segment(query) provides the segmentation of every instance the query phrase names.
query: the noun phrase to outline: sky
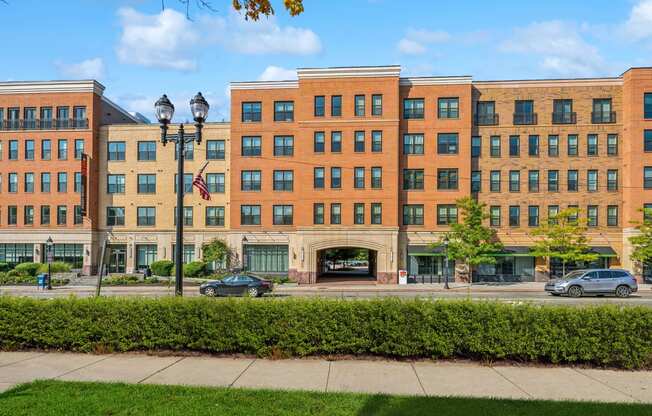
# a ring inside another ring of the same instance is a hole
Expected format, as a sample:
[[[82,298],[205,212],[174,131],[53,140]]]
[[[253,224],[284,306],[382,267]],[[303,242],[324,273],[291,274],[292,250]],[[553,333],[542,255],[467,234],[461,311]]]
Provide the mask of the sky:
[[[476,80],[617,76],[632,66],[652,66],[652,0],[548,0],[539,2],[504,0],[411,1],[405,0],[304,0],[305,12],[295,18],[288,15],[281,1],[272,0],[277,15],[257,22],[245,21],[231,6],[231,0],[211,0],[215,12],[191,7],[189,20],[178,0],[158,0],[2,0],[0,4],[0,37],[3,41],[0,62],[0,81],[15,80],[96,79],[106,86],[105,95],[129,111],[140,112],[154,121],[153,104],[162,93],[168,94],[177,109],[176,122],[190,118],[187,101],[201,90],[211,105],[209,121],[229,120],[229,81],[293,79],[296,68],[313,67],[401,64],[403,76],[471,75]]]

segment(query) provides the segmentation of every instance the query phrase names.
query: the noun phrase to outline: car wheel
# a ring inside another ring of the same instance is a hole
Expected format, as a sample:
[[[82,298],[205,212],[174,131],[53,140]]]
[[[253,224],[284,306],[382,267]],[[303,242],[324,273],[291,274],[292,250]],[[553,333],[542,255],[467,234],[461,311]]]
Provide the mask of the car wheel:
[[[209,287],[205,289],[205,295],[210,297],[214,297],[216,296],[216,292],[215,288]]]
[[[582,296],[583,292],[582,288],[579,286],[571,286],[568,290],[568,295],[571,297],[577,298]]]
[[[254,298],[258,296],[259,294],[258,289],[255,287],[249,287],[247,291],[248,296]]]
[[[627,286],[626,285],[622,285],[617,287],[615,293],[617,297],[621,298],[625,298],[629,297],[631,293],[631,289]]]

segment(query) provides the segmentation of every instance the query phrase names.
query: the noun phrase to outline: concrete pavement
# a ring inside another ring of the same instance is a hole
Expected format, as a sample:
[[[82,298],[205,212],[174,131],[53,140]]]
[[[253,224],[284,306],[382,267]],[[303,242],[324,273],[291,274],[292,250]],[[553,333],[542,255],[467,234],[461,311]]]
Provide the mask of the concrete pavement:
[[[356,392],[415,395],[512,398],[529,399],[652,403],[652,371],[640,371],[636,372],[565,367],[523,367],[508,365],[486,366],[469,362],[358,360],[329,361],[321,359],[268,360],[263,359],[201,356],[151,356],[143,354],[92,355],[88,354],[26,352],[0,352],[0,391],[8,389],[17,384],[42,379],[231,387],[321,391],[328,392]]]

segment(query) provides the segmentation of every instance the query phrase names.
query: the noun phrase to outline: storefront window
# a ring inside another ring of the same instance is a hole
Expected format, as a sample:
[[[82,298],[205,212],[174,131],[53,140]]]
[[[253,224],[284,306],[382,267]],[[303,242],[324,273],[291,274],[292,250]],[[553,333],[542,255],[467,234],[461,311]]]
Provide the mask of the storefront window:
[[[34,252],[34,248],[33,244],[0,244],[0,262],[8,263],[12,267],[20,263],[29,262],[33,262],[34,258],[33,254]]]
[[[137,269],[143,269],[151,265],[156,260],[157,254],[157,246],[148,244],[146,245],[136,245],[137,257]]]
[[[71,268],[76,269],[81,269],[83,266],[83,244],[54,244],[53,249],[53,262],[64,262],[71,265]],[[43,261],[47,263],[47,247],[43,244],[43,252],[44,254]]]
[[[286,273],[288,270],[288,245],[244,245],[244,268],[249,271],[253,272],[268,273]]]

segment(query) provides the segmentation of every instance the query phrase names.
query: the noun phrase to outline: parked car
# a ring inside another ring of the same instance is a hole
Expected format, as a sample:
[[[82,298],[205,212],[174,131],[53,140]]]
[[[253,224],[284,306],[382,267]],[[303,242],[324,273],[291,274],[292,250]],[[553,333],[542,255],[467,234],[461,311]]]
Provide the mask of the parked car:
[[[244,274],[235,274],[224,277],[223,279],[201,284],[199,290],[201,295],[212,296],[244,296],[257,297],[261,296],[265,293],[271,292],[273,288],[272,282],[260,278],[252,275]]]
[[[567,273],[562,279],[554,279],[545,284],[545,290],[553,295],[567,295],[573,297],[580,297],[586,294],[613,294],[624,299],[632,293],[637,292],[638,288],[636,280],[629,271],[618,269],[589,269],[587,270],[578,270]]]

